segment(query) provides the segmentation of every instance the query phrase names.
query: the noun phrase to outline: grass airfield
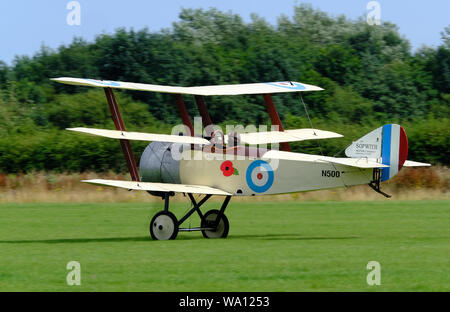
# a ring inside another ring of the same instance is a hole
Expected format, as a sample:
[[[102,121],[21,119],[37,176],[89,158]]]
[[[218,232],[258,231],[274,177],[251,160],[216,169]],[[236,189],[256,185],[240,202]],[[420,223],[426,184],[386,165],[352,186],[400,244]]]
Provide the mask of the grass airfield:
[[[59,203],[0,204],[0,291],[450,291],[450,201],[398,201],[390,200],[367,202],[236,202],[232,200],[226,213],[230,221],[230,233],[227,239],[212,240],[204,239],[200,232],[180,233],[175,241],[151,241],[148,228],[151,217],[163,207],[163,203]],[[81,263],[81,286],[68,286],[66,282],[67,263],[73,260]],[[381,286],[369,286],[365,280],[369,270],[365,266],[373,260],[381,264]],[[171,203],[171,209],[179,218],[191,207],[186,203]],[[221,207],[219,202],[204,204],[202,211]],[[191,228],[199,225],[198,217],[191,218]],[[189,220],[183,225],[189,226]]]

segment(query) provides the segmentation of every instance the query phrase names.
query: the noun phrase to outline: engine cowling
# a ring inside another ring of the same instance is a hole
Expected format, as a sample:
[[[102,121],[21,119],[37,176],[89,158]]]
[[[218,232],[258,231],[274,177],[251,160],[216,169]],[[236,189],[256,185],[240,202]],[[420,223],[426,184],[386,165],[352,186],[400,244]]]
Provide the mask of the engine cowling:
[[[139,165],[140,174],[142,182],[156,182],[180,184],[181,182],[179,171],[180,167],[180,161],[173,159],[171,150],[174,143],[162,142],[151,142],[145,149],[141,157]]]

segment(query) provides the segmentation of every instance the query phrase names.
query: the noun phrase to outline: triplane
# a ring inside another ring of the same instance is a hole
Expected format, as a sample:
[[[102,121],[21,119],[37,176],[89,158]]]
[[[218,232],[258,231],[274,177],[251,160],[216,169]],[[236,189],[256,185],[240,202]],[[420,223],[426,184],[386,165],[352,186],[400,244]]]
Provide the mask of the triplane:
[[[150,222],[150,236],[156,240],[175,239],[179,231],[201,231],[205,238],[226,238],[229,231],[229,222],[224,212],[232,196],[249,196],[297,192],[367,184],[376,191],[388,197],[380,188],[380,183],[394,177],[402,167],[425,166],[430,164],[407,161],[408,147],[407,137],[403,128],[396,124],[388,124],[374,130],[351,144],[345,149],[346,158],[340,158],[291,152],[289,142],[343,137],[337,133],[310,128],[304,129],[284,130],[271,97],[272,93],[280,93],[324,90],[319,87],[297,82],[277,82],[191,87],[181,87],[64,77],[51,79],[61,83],[104,88],[105,93],[116,129],[112,130],[85,128],[70,128],[70,130],[119,140],[128,166],[132,181],[105,180],[101,179],[87,180],[82,182],[124,188],[130,190],[142,190],[164,199],[164,209],[156,214]],[[224,134],[220,131],[210,131],[206,137],[201,137],[132,132],[126,131],[113,91],[115,88],[133,90],[173,93],[180,115],[188,134],[195,134],[192,123],[181,94],[194,95],[205,128],[212,125],[203,96],[259,94],[263,96],[272,124],[278,127],[277,131]],[[169,198],[177,192],[187,194],[193,206],[179,221],[169,209]],[[141,156],[138,170],[129,140],[151,141]],[[203,214],[200,208],[213,195],[226,196],[220,210],[210,210]],[[197,228],[181,228],[182,224],[196,211],[202,222]],[[281,150],[261,148],[254,145],[277,144],[281,145]],[[204,195],[198,203],[193,194]]]

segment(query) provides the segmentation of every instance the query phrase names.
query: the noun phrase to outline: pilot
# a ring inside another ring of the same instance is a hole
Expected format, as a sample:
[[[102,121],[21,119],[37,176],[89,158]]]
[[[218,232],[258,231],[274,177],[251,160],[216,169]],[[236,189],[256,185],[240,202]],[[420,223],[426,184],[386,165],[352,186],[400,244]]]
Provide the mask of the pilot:
[[[222,149],[224,148],[224,135],[222,131],[217,129],[217,130],[214,131],[211,136],[211,143],[215,148]]]
[[[228,138],[227,146],[230,147],[236,147],[240,145],[241,143],[240,135],[239,133],[235,131],[236,132],[231,132],[226,136],[228,136],[227,140]]]

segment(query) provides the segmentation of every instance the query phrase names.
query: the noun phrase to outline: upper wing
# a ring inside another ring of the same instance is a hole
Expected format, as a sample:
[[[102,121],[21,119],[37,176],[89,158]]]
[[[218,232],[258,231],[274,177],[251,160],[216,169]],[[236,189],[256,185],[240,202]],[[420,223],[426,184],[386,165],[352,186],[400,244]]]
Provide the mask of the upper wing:
[[[293,130],[286,130],[282,132],[278,131],[261,132],[247,133],[241,133],[240,136],[242,142],[249,144],[268,144],[282,142],[288,142],[308,140],[317,139],[322,139],[344,137],[340,134],[328,131],[312,129],[295,129]]]
[[[431,164],[427,163],[423,163],[414,161],[406,160],[403,165],[405,167],[418,167],[427,166],[431,166]]]
[[[130,190],[156,191],[161,192],[175,192],[188,193],[199,194],[222,195],[233,195],[229,193],[219,189],[207,186],[193,185],[178,184],[162,183],[142,182],[130,181],[112,180],[96,179],[90,180],[82,180],[82,182],[116,187],[123,188]]]
[[[244,84],[222,85],[204,86],[196,87],[192,87],[188,88],[190,93],[189,94],[203,95],[207,96],[214,95],[234,95],[255,94],[286,93],[290,92],[313,91],[319,91],[323,90],[322,88],[315,86],[297,82],[290,82],[286,81],[284,82],[274,82],[258,83]]]
[[[338,164],[361,168],[378,168],[389,167],[389,166],[377,162],[376,159],[366,158],[338,158],[323,156],[306,154],[289,152],[270,150],[263,155],[262,158],[269,159],[281,159],[298,161],[313,162],[325,162]]]
[[[99,80],[80,78],[62,77],[60,78],[52,78],[51,80],[62,83],[75,85],[110,88],[116,88],[134,90],[159,92],[166,93],[185,94],[211,96],[212,95],[232,95],[255,94],[278,93],[310,91],[319,91],[324,89],[316,86],[295,82],[276,82],[258,83],[244,84],[222,85],[191,87],[179,87],[127,82]]]
[[[153,141],[168,142],[186,144],[201,144],[206,145],[211,143],[207,140],[199,137],[183,136],[160,134],[146,133],[111,130],[100,129],[90,128],[84,128],[80,127],[78,128],[67,128],[67,130],[85,133],[105,137],[117,139],[135,140],[148,141]]]

